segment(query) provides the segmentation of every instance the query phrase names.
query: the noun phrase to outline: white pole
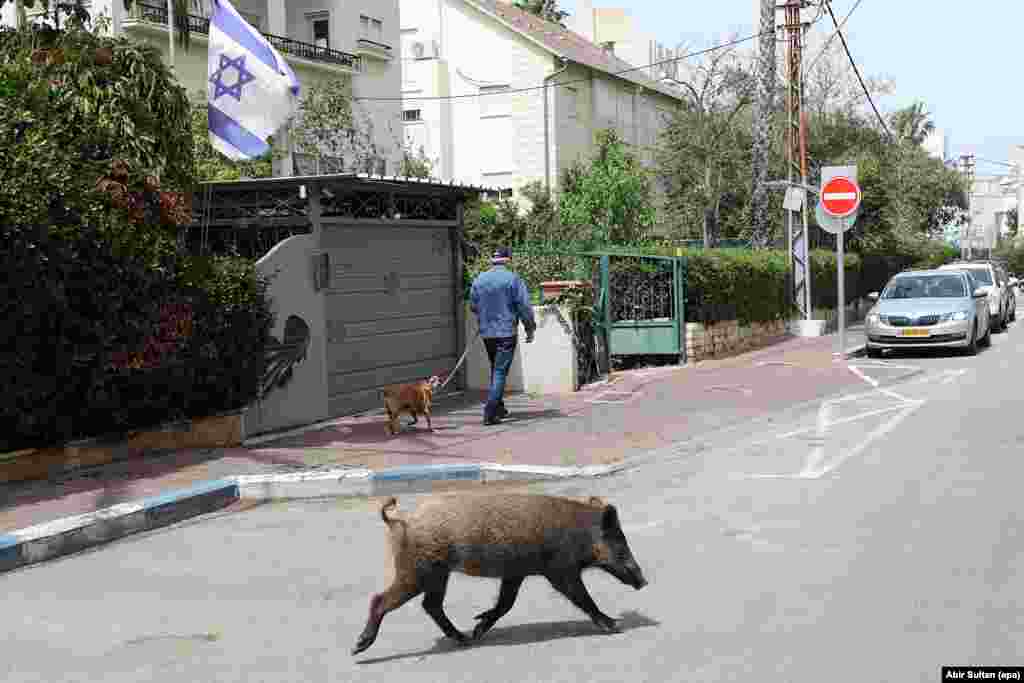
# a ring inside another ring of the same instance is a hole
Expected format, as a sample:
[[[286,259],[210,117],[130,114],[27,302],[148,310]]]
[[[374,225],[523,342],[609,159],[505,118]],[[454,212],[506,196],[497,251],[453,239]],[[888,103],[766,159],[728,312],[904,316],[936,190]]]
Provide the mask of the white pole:
[[[844,271],[844,231],[841,226],[837,235],[837,272],[838,280],[837,284],[838,288],[838,314],[840,353],[845,356],[846,349],[845,336],[845,294]]]
[[[175,46],[174,42],[175,34],[175,29],[174,0],[167,0],[168,16],[169,42],[169,65],[173,70],[175,62]]]

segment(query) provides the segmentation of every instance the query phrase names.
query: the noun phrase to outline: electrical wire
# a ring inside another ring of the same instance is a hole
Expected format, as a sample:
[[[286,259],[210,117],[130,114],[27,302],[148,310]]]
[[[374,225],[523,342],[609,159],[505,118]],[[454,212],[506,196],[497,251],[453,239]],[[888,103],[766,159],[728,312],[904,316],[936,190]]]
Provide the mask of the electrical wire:
[[[980,157],[974,157],[978,161],[1004,166],[1011,168],[1017,167],[1016,165],[1008,162],[1000,161],[993,160]]]
[[[851,54],[844,36],[830,4],[830,0],[824,0],[826,8],[836,28],[836,32],[841,41],[845,51],[863,90],[882,127],[891,141],[895,139],[877,108],[862,78],[856,63]]]
[[[823,57],[832,41],[838,35],[839,31],[847,22],[856,9],[857,9],[864,0],[858,0],[847,14],[836,30],[835,29],[826,41],[817,55],[811,61],[807,68],[808,71]],[[823,0],[822,6],[826,5]]]
[[[503,95],[544,90],[548,88],[565,86],[580,83],[589,82],[590,78],[565,81],[551,84],[481,93],[472,93],[461,95],[410,97],[354,97],[352,101],[438,101],[477,98],[492,95]],[[749,36],[724,43],[695,52],[691,52],[681,56],[609,73],[609,75],[616,76],[661,65],[680,61],[735,46],[761,37],[762,33],[758,33]],[[776,33],[772,31],[767,33]]]

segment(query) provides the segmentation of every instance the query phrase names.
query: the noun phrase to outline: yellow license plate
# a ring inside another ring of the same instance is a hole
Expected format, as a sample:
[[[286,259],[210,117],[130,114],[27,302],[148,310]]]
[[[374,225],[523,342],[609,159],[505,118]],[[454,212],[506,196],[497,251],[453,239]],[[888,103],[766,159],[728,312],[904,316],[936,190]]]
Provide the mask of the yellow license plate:
[[[927,329],[915,328],[909,328],[901,330],[901,336],[906,337],[929,337],[929,332]]]

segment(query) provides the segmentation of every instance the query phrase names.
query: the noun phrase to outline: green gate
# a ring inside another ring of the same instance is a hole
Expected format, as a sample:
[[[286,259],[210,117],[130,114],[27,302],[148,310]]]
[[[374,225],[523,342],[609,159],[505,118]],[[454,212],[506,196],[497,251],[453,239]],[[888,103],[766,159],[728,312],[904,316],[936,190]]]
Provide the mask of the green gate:
[[[606,368],[611,356],[662,355],[677,355],[681,362],[685,362],[685,327],[684,323],[686,264],[684,257],[605,253],[599,255],[600,273],[596,302],[597,317],[605,339]]]

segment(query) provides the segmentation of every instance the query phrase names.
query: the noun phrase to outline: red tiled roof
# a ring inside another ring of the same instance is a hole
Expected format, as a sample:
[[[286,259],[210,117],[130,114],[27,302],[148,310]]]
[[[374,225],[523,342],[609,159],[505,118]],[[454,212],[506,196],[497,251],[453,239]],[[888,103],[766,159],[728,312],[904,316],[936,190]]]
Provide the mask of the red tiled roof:
[[[643,71],[619,58],[574,32],[519,9],[510,3],[499,0],[464,0],[469,4],[505,22],[515,30],[539,43],[558,56],[648,88],[677,99],[682,99],[680,94],[646,76]]]

